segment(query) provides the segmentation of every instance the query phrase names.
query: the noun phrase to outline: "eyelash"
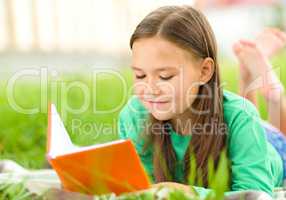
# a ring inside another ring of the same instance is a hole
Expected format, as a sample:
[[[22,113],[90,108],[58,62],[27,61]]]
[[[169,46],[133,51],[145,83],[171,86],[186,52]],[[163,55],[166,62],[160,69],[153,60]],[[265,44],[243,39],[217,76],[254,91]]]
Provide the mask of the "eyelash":
[[[173,78],[173,76],[164,77],[160,76],[160,79],[163,80],[169,80]]]
[[[172,76],[164,77],[160,76],[160,79],[163,80],[169,80],[174,77]],[[136,74],[136,78],[139,79],[143,79],[147,76],[145,75],[137,76]]]
[[[146,75],[142,75],[140,76],[136,75],[137,80],[138,79],[142,79],[146,77]]]

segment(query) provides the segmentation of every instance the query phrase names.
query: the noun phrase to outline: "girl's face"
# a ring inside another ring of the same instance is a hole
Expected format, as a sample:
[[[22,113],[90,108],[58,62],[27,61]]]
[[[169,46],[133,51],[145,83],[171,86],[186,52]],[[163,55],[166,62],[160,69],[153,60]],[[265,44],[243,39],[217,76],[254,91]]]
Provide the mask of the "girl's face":
[[[203,61],[194,59],[189,52],[164,39],[157,36],[155,37],[137,39],[134,43],[132,49],[132,67],[134,74],[134,91],[143,104],[154,117],[159,120],[170,120],[183,113],[191,106],[198,93],[199,84],[201,84],[204,77],[201,65]]]

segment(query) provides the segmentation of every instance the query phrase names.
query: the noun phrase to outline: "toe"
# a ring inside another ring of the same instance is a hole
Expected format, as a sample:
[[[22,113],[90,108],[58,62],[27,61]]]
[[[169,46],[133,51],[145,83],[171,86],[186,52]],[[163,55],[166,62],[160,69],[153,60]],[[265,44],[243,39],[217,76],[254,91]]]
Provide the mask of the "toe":
[[[242,44],[241,46],[240,42],[235,42],[232,47],[233,51],[235,54],[236,55],[237,55],[241,52],[242,48]]]
[[[256,47],[256,43],[252,41],[244,39],[241,39],[240,41],[241,45],[245,46],[246,47],[250,47],[255,48]]]

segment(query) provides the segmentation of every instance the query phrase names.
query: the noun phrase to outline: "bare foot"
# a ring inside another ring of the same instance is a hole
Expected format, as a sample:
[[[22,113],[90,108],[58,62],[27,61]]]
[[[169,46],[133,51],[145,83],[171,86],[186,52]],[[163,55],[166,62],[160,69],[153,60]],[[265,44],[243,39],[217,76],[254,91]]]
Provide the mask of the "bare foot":
[[[255,82],[257,88],[259,88],[263,96],[270,101],[279,101],[280,95],[283,91],[283,87],[275,73],[272,69],[272,67],[269,61],[265,55],[261,51],[259,47],[253,42],[246,40],[241,40],[234,44],[233,48],[234,52],[240,63],[240,67],[242,79],[244,82],[244,84],[249,86]]]
[[[264,56],[268,58],[272,56],[284,47],[286,46],[286,33],[283,32],[276,28],[266,28],[265,30],[258,35],[254,42],[257,47]],[[248,69],[241,62],[239,66],[240,68],[240,77],[242,84],[249,84],[247,83],[252,80],[251,75]],[[240,41],[233,45],[233,50],[236,56],[242,49],[242,44],[240,44]],[[252,42],[246,40],[242,41],[247,44],[252,45]]]
[[[266,57],[270,57],[272,56],[284,47],[286,46],[286,33],[283,32],[278,29],[274,28],[268,28],[266,29],[258,35],[254,42],[255,42],[257,46]]]
[[[241,82],[243,85],[244,86],[248,85],[252,81],[252,77],[250,72],[248,68],[241,62],[239,62],[240,74],[240,78]],[[240,54],[243,49],[243,45],[239,42],[236,42],[233,46],[233,51],[235,54],[238,59],[238,54]]]

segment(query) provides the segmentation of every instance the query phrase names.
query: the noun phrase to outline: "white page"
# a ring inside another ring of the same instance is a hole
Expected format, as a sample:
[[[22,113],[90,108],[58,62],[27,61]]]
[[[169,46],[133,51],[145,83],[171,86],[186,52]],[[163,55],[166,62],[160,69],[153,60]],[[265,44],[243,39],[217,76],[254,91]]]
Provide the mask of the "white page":
[[[78,147],[73,144],[70,138],[58,113],[54,104],[52,104],[51,107],[51,126],[50,145],[50,150],[49,155],[54,158],[55,157],[58,155],[61,155],[69,152],[74,150],[78,148]]]

